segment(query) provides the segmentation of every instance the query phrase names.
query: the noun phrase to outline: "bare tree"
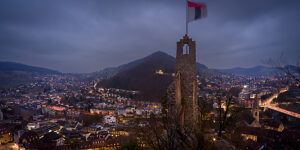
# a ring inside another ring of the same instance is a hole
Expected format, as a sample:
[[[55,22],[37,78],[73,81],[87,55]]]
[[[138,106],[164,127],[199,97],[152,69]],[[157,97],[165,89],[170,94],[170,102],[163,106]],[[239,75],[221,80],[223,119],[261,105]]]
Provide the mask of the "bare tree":
[[[221,137],[223,136],[222,132],[226,130],[224,129],[231,130],[229,129],[233,130],[235,129],[235,125],[238,121],[240,116],[238,115],[244,110],[239,107],[237,107],[233,106],[233,105],[235,101],[235,95],[233,90],[231,90],[228,92],[219,90],[216,99],[217,97],[218,110],[217,108],[218,118],[217,122],[218,128],[218,136]],[[223,108],[222,106],[223,103]]]
[[[215,149],[214,145],[208,141],[204,140],[203,134],[200,130],[200,128],[191,128],[188,126],[182,127],[179,121],[178,116],[180,116],[181,111],[179,108],[177,111],[173,112],[171,117],[169,113],[163,113],[168,111],[167,107],[163,107],[163,112],[162,116],[156,115],[151,115],[151,117],[148,121],[146,126],[138,128],[142,138],[147,144],[151,149],[160,150],[170,150],[193,149]],[[167,106],[167,96],[163,98],[164,100],[163,106]]]
[[[264,62],[264,63],[276,68],[282,72],[285,76],[294,81],[298,84],[300,84],[300,78],[299,73],[300,75],[300,70],[299,61],[296,61],[295,65],[287,65],[289,64],[283,54],[281,54],[281,55],[278,59],[274,59],[270,58],[265,61]]]
[[[222,109],[223,111],[222,106],[222,97],[218,96],[220,97],[217,97],[217,102],[219,106],[218,113],[219,117],[218,122],[219,128],[218,132],[218,136],[221,137],[222,135],[222,130],[223,132],[226,125],[227,123],[228,125],[228,118],[229,108],[231,103],[233,99],[233,97],[231,96],[226,96],[224,103],[225,103],[225,108],[223,113]]]
[[[202,97],[204,98],[199,98],[198,102],[199,118],[199,127],[201,132],[204,132],[207,126],[207,124],[210,120],[209,115],[211,111],[212,113],[212,103],[210,103],[209,99],[206,97]]]

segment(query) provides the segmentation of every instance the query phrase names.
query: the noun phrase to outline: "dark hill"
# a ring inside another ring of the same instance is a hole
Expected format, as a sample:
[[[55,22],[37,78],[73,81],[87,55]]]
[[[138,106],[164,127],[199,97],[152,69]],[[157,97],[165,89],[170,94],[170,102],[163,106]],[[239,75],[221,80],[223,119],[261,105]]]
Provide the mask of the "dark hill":
[[[106,68],[100,71],[87,74],[84,74],[82,77],[83,79],[88,80],[92,80],[96,78],[106,79],[112,77],[118,73],[124,71],[133,67],[141,63],[154,57],[159,57],[163,59],[165,58],[169,59],[165,61],[173,61],[174,66],[173,67],[175,66],[175,58],[163,52],[159,51],[158,51],[146,57],[130,62],[126,64],[121,65],[117,67],[114,67]],[[208,69],[205,65],[198,63],[197,64],[198,71],[203,70],[208,70]]]
[[[140,93],[138,99],[154,101],[160,101],[161,97],[165,94],[168,86],[173,80],[173,78],[171,74],[175,72],[175,58],[165,53],[161,52],[156,52],[141,59],[137,60],[125,65],[120,66],[120,68],[127,68],[119,72],[114,76],[108,79],[103,80],[97,85],[101,87],[111,88],[115,88],[133,90],[138,90]],[[201,64],[197,64],[198,70],[206,70],[207,68],[206,66]],[[164,71],[165,75],[159,75],[154,72],[160,69]]]
[[[117,67],[114,67],[106,68],[100,71],[87,74],[86,74],[84,78],[88,80],[90,79],[92,80],[96,78],[105,78],[103,79],[109,78],[115,75],[120,72],[124,71],[139,64],[147,59],[147,57],[140,59],[130,62],[126,64],[121,65]],[[156,52],[159,53],[164,53],[162,52]]]
[[[240,75],[272,75],[280,72],[279,71],[279,70],[275,68],[262,66],[254,66],[256,67],[248,68],[241,68],[237,67],[239,68],[225,69],[221,69],[218,71],[225,73],[235,74]]]
[[[12,62],[0,62],[0,89],[6,88],[10,88],[30,82],[34,80],[34,76],[38,75],[53,74],[60,74],[60,72],[48,69],[37,67],[30,66],[18,63]]]
[[[18,63],[12,62],[0,62],[0,71],[18,71],[34,73],[45,74],[59,74],[60,72],[48,69],[37,67],[30,66]]]

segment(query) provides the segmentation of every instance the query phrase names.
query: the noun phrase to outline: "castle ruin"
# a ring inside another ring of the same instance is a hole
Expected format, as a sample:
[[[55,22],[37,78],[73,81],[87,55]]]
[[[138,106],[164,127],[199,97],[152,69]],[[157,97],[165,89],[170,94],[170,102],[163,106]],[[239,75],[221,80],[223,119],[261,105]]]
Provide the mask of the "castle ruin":
[[[194,41],[186,35],[177,43],[176,60],[176,67],[175,78],[173,82],[170,86],[168,90],[169,100],[168,116],[176,120],[180,124],[181,128],[189,127],[189,128],[193,129],[197,122],[198,111],[197,98],[197,81],[196,58],[196,52],[195,41]],[[185,44],[189,49],[184,49]]]

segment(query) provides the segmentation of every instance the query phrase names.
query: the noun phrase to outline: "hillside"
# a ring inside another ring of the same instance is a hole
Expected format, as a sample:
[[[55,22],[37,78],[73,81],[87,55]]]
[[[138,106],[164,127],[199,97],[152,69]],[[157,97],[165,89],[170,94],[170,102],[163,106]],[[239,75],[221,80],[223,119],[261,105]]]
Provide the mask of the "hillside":
[[[60,72],[44,68],[39,67],[35,67],[22,64],[13,62],[0,62],[0,71],[19,71],[32,73],[47,74],[59,74]]]
[[[112,67],[106,68],[100,71],[95,72],[86,74],[84,74],[82,78],[84,78],[86,80],[92,80],[96,78],[105,78],[103,79],[109,78],[117,74],[118,73],[135,66],[136,65],[144,61],[144,59],[138,59],[140,60],[136,60],[126,64],[121,65],[117,67]]]
[[[173,80],[171,74],[175,72],[175,58],[165,53],[161,52],[156,52],[141,59],[137,60],[125,65],[119,66],[122,68],[127,68],[119,72],[112,77],[108,79],[102,80],[98,85],[99,87],[114,88],[133,90],[138,90],[140,93],[138,99],[148,100],[155,101],[160,101],[161,97],[165,94],[168,86]],[[197,70],[207,70],[206,66],[201,64],[197,64]],[[165,74],[163,75],[159,75],[155,73],[158,70],[162,70]]]
[[[256,67],[247,68],[243,68],[237,67],[239,68],[225,69],[221,69],[217,70],[223,73],[227,73],[241,75],[272,75],[280,72],[279,71],[279,70],[275,68],[262,66],[254,66]]]
[[[218,71],[222,73],[227,73],[239,75],[250,75],[255,76],[268,75],[272,75],[281,74],[287,71],[292,72],[290,73],[295,74],[299,73],[299,67],[292,65],[287,65],[282,69],[284,70],[277,69],[279,68],[271,67],[261,66],[257,66],[250,68],[240,68],[224,69],[219,69]]]
[[[159,53],[163,55],[171,57],[170,59],[169,57],[169,61],[173,61],[173,62],[175,66],[175,58],[163,52],[162,52],[159,51],[152,54],[147,57],[130,62],[126,64],[121,65],[117,67],[112,67],[106,68],[102,70],[96,72],[85,74],[84,73],[81,77],[86,80],[92,80],[96,78],[106,79],[112,77],[120,72],[124,71],[135,66],[140,63],[145,61],[149,56],[154,55],[159,55]],[[204,64],[197,63],[198,72],[204,73],[208,73],[206,72],[200,72],[203,70],[209,71],[208,70],[207,66],[203,65]]]
[[[36,75],[55,74],[59,74],[60,72],[48,69],[37,67],[30,66],[18,63],[12,62],[0,62],[0,89],[6,88],[10,88],[15,87],[19,85],[27,83],[33,80]]]

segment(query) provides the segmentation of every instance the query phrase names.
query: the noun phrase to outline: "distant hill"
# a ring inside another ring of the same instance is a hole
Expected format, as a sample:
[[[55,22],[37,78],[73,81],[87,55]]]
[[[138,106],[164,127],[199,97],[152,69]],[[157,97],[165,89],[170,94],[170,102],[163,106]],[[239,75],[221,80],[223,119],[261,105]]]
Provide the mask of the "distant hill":
[[[272,75],[284,73],[283,71],[277,68],[273,67],[259,66],[254,66],[256,67],[248,68],[240,68],[224,69],[218,69],[219,72],[223,73],[227,73],[239,75],[250,75],[254,76],[259,75],[259,76],[264,75]],[[292,73],[297,73],[299,69],[299,67],[291,65],[286,65],[284,68],[284,70],[288,70]]]
[[[117,74],[118,73],[135,66],[136,65],[142,62],[143,61],[145,60],[143,59],[138,59],[140,60],[136,60],[126,64],[121,65],[117,67],[112,67],[106,68],[100,71],[95,72],[82,75],[84,76],[82,77],[88,80],[90,79],[92,80],[96,78],[109,78]]]
[[[136,60],[128,63],[126,64],[121,65],[117,67],[112,67],[103,69],[103,70],[91,73],[85,74],[84,73],[83,78],[92,80],[96,78],[100,78],[104,79],[112,77],[118,73],[126,70],[139,64],[147,59],[150,59],[147,57],[150,57],[152,55],[160,57],[168,56],[165,58],[169,57],[169,61],[173,61],[174,67],[175,65],[175,58],[163,52],[159,51],[141,59]],[[207,66],[203,65],[204,64],[197,63],[197,67],[200,72],[203,70],[208,70]],[[159,56],[160,55],[162,56]]]
[[[166,93],[166,89],[173,80],[171,74],[175,72],[175,58],[163,52],[158,51],[148,56],[143,58],[118,67],[118,72],[113,76],[107,79],[101,81],[98,85],[99,87],[114,88],[133,90],[138,90],[140,93],[138,99],[148,100],[153,101],[160,101],[162,96]],[[207,66],[197,63],[197,70],[208,70]],[[162,70],[165,74],[161,75],[154,73],[158,70]]]
[[[35,75],[55,74],[60,74],[60,72],[48,69],[37,67],[30,66],[18,63],[12,62],[0,62],[0,89],[7,88],[15,87],[19,85],[27,83],[33,80]]]
[[[221,69],[217,70],[223,73],[227,73],[241,75],[271,75],[281,72],[276,68],[261,66],[254,66],[256,67],[248,68],[241,68],[237,67],[239,68],[225,69]]]
[[[59,74],[60,72],[53,70],[48,69],[39,67],[35,67],[26,65],[20,63],[10,62],[0,62],[0,71],[20,71],[33,73],[46,74]]]

